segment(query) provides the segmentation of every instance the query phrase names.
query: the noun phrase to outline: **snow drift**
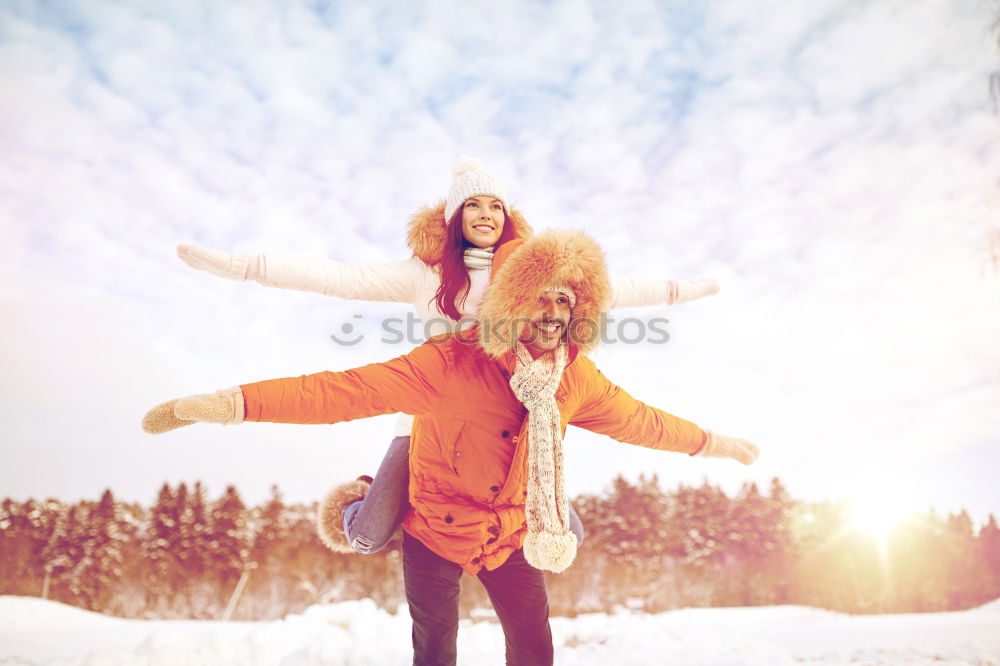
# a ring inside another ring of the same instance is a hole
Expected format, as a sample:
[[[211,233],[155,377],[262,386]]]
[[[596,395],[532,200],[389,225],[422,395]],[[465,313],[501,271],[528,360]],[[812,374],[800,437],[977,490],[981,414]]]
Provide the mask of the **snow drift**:
[[[817,609],[788,606],[754,608],[690,609],[645,615],[626,611],[552,619],[558,665],[649,664],[653,663],[772,666],[809,662],[818,666],[845,664],[912,664],[1000,666],[1000,603],[999,599],[975,610],[947,613],[868,616],[850,616]],[[0,666],[305,666],[406,664],[410,661],[409,620],[404,607],[392,615],[366,600],[310,607],[304,613],[273,622],[154,621],[116,619],[40,599],[0,596]],[[459,636],[459,663],[496,664],[503,663],[503,635],[494,620],[463,621]]]

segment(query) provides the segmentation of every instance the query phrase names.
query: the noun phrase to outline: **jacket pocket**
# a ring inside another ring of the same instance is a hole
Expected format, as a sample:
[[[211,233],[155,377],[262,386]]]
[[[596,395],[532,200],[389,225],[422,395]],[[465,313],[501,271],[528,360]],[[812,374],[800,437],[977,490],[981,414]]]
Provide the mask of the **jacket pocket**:
[[[452,469],[456,476],[460,476],[460,471],[462,467],[462,457],[467,454],[462,436],[466,425],[464,421],[457,421],[449,427],[445,450],[450,454],[451,465]]]

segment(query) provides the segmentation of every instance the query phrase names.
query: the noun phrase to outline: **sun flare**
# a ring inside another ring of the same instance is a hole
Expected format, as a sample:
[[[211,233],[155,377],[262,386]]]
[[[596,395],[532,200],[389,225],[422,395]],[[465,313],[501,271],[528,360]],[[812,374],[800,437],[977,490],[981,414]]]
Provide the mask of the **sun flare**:
[[[849,526],[854,529],[861,530],[878,539],[885,539],[899,525],[909,520],[915,515],[914,504],[908,495],[897,490],[883,489],[856,494],[849,502]]]

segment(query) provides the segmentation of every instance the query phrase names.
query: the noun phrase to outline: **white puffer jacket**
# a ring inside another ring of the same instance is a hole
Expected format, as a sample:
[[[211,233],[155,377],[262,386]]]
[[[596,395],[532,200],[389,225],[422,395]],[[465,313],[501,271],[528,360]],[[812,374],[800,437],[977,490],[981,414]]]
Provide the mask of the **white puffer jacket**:
[[[440,283],[439,272],[416,257],[400,262],[370,264],[342,262],[324,259],[296,257],[266,252],[262,257],[259,281],[268,286],[314,292],[352,300],[410,303],[431,336],[456,329],[456,322],[440,312],[434,299]],[[677,289],[671,279],[612,279],[613,289],[612,308],[670,304]],[[477,317],[482,297],[489,280],[490,269],[469,269],[471,284],[469,294],[460,308],[465,328]]]
[[[444,202],[437,206],[425,208],[417,212],[410,221],[408,243],[415,255],[406,261],[383,263],[358,263],[266,253],[261,256],[259,282],[267,286],[311,292],[352,300],[410,303],[431,335],[449,332],[456,328],[457,322],[440,312],[435,303],[435,296],[440,284],[439,265],[445,242]],[[679,283],[668,279],[625,279],[612,279],[613,295],[611,308],[673,304],[677,299]],[[490,268],[469,270],[471,284],[469,293],[460,309],[466,327],[478,316],[479,306],[489,280]],[[511,212],[518,238],[531,236],[531,229],[514,208]]]

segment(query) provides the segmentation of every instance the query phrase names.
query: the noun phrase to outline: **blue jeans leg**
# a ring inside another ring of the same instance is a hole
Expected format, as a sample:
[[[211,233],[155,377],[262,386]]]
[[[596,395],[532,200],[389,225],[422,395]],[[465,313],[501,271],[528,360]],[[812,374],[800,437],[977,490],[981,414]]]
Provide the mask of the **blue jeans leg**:
[[[402,436],[393,439],[364,499],[352,503],[343,510],[345,534],[352,548],[361,554],[371,554],[380,550],[387,544],[409,510],[408,489],[409,475],[408,464],[410,436]]]
[[[584,528],[581,520],[571,503],[569,506],[569,528],[576,538],[578,547],[583,543],[585,536]]]

